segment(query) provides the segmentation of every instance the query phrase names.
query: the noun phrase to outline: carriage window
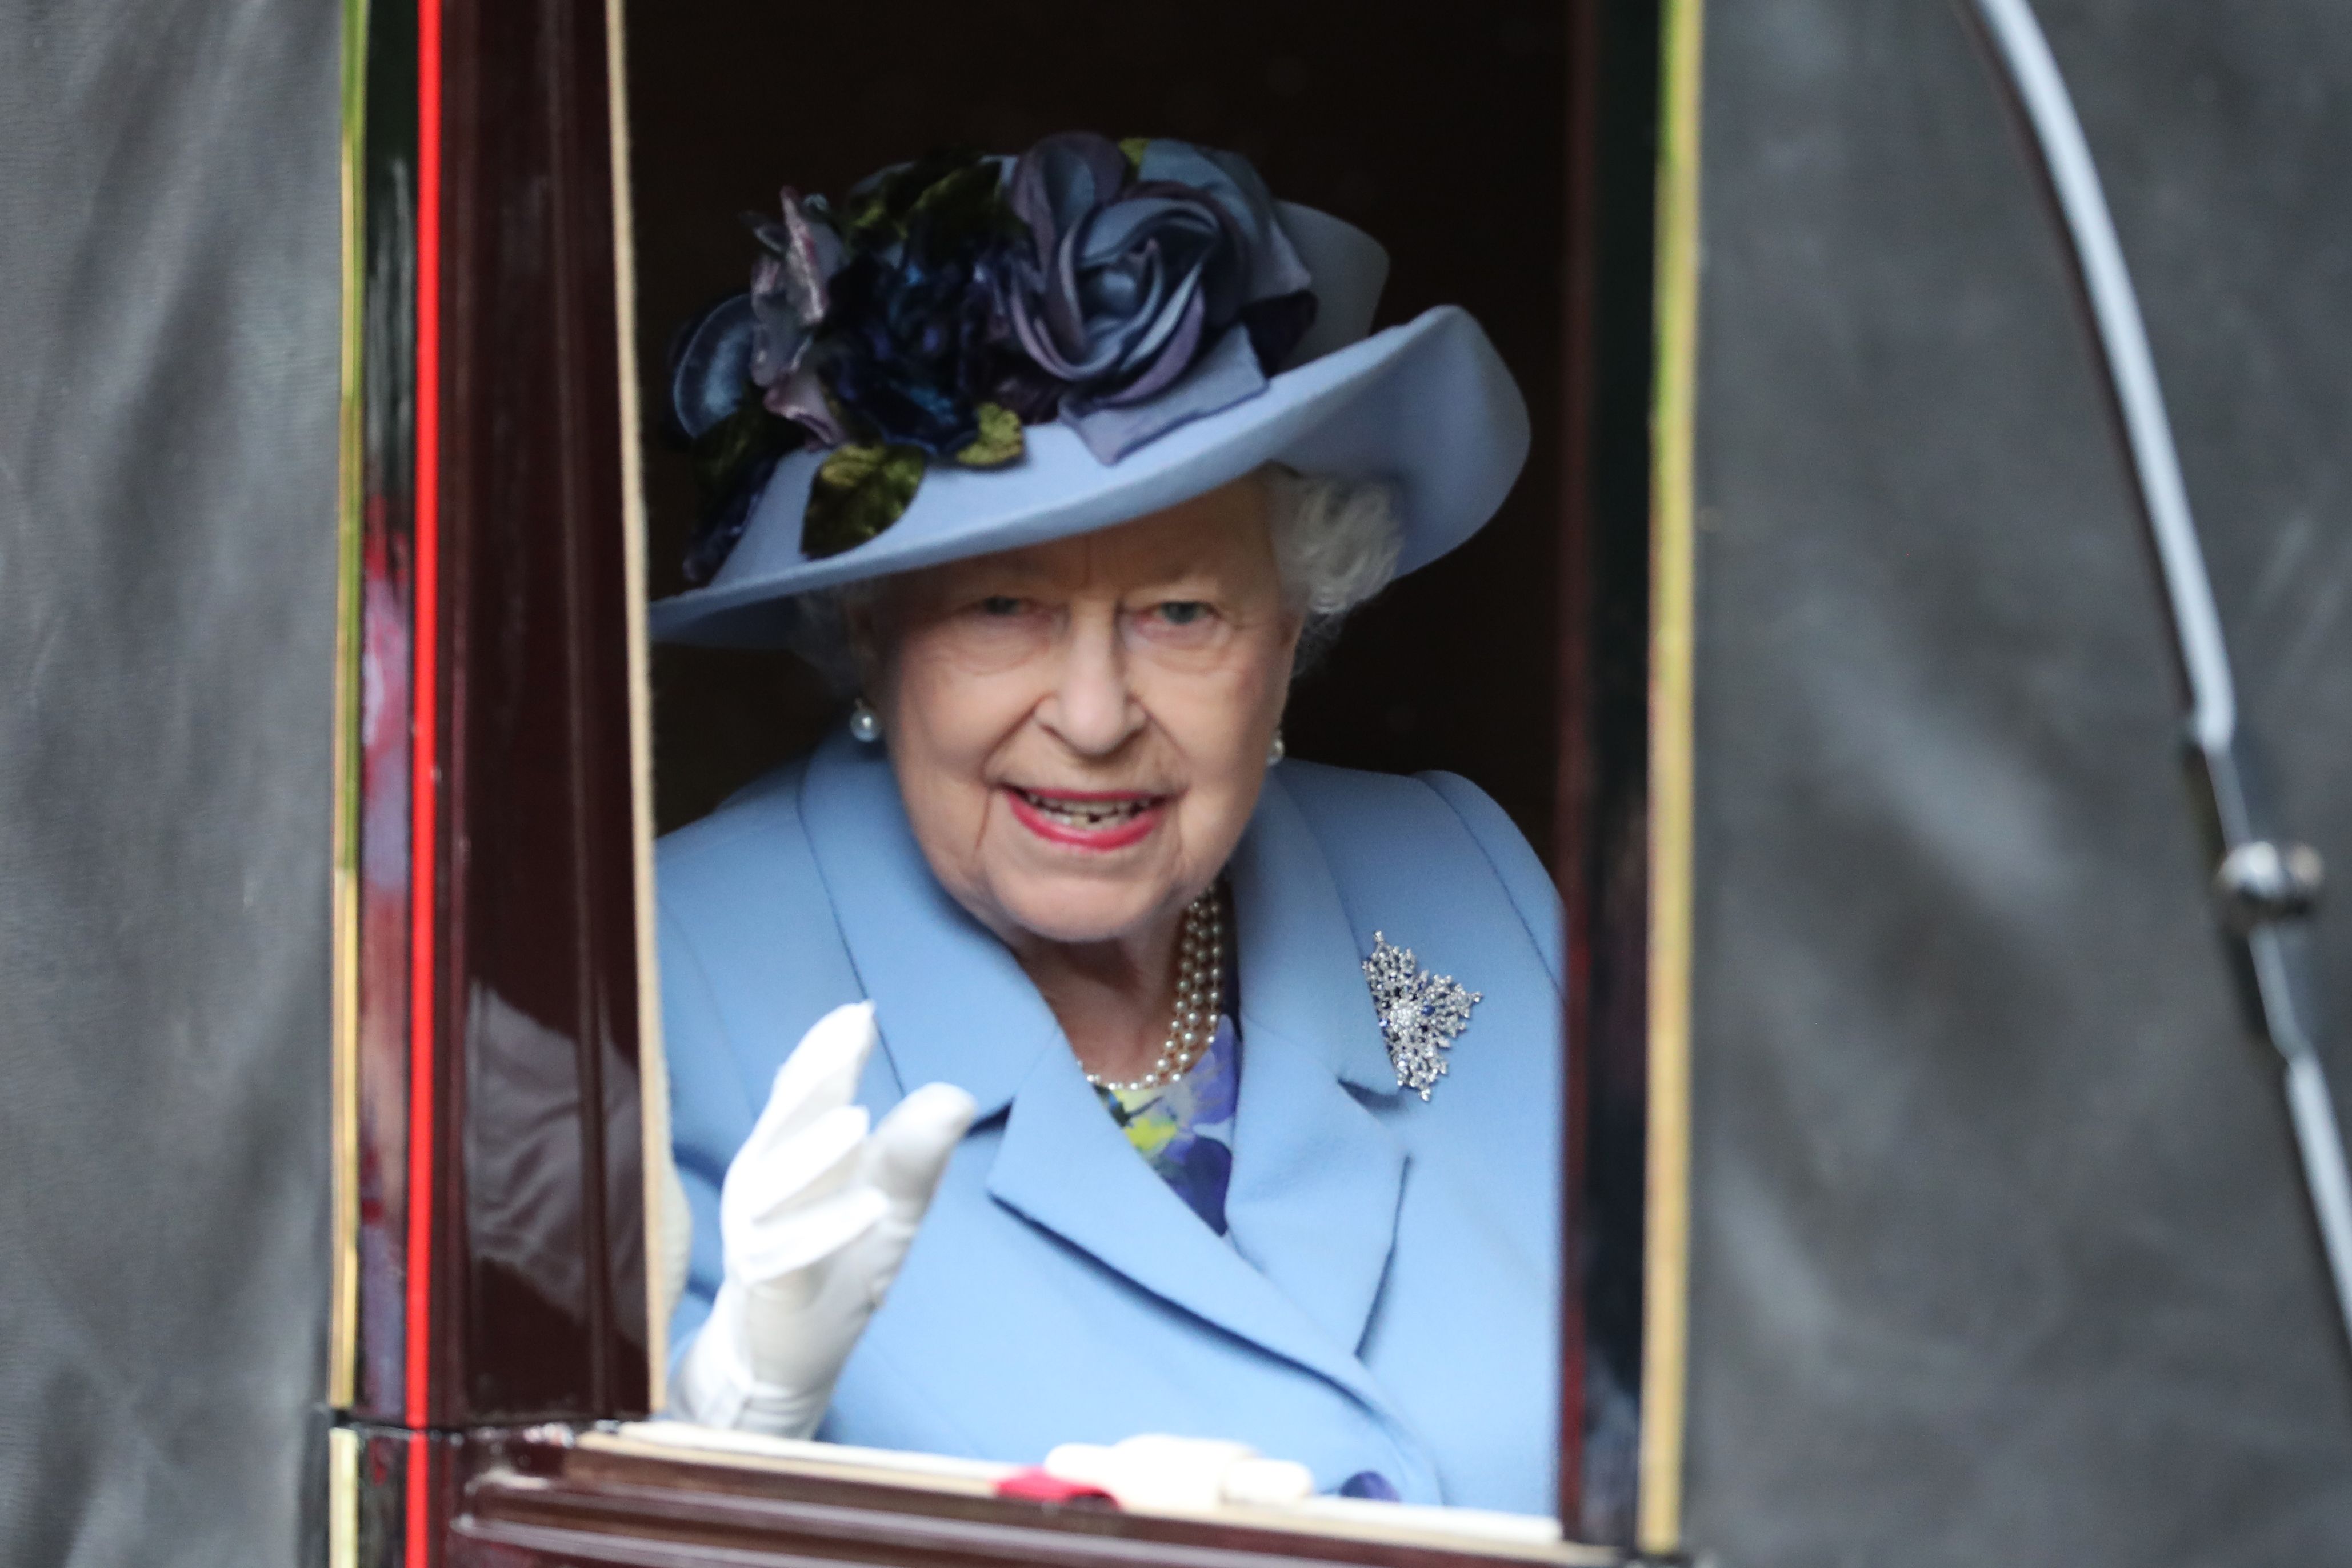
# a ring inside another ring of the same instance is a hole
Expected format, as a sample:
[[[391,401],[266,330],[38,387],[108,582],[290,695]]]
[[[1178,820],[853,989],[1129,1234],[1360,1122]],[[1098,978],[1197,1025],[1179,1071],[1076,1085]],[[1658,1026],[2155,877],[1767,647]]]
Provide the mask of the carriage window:
[[[1248,1485],[1547,1515],[1556,1507],[1559,939],[1551,888],[1560,485],[1559,427],[1565,40],[1556,7],[1465,29],[1432,16],[1349,39],[1228,16],[1030,18],[902,38],[878,73],[814,67],[858,58],[870,22],[748,8],[637,17],[631,68],[640,344],[647,409],[663,985],[678,1166],[695,1221],[672,1407],[703,1424],[1068,1470],[1191,1462],[1114,1447],[1142,1436],[1231,1440],[1261,1455]]]
[[[610,1527],[732,1549],[803,1541],[816,1502],[955,1533],[1051,1530],[1294,1552],[1317,1536],[1575,1560],[1571,1540],[1631,1541],[1640,1435],[1645,718],[1650,87],[1601,100],[1587,11],[1530,5],[1349,31],[1218,6],[1174,16],[1019,12],[950,29],[743,6],[450,16],[372,14],[352,71],[352,728],[341,1377],[354,1518],[399,1492],[405,1523],[520,1549]],[[1632,302],[1613,336],[1594,331],[1602,294]]]

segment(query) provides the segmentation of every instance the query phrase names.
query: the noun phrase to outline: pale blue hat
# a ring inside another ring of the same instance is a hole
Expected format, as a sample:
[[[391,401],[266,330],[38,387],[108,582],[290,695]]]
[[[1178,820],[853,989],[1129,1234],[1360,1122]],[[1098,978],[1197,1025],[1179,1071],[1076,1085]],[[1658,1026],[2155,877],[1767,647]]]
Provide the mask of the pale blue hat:
[[[1478,323],[1460,307],[1436,306],[1406,323],[1367,335],[1389,266],[1385,251],[1360,229],[1308,207],[1265,203],[1315,299],[1313,323],[1271,375],[1252,378],[1258,389],[1209,413],[1181,413],[1106,462],[1100,435],[1067,416],[1027,426],[1023,457],[1001,468],[970,468],[935,461],[898,521],[856,546],[816,557],[803,551],[803,513],[825,449],[801,449],[779,459],[746,514],[740,538],[708,584],[654,604],[651,629],[661,640],[712,646],[774,647],[789,642],[795,596],[820,588],[1090,531],[1172,506],[1276,462],[1302,472],[1392,483],[1403,534],[1399,573],[1419,569],[1463,542],[1495,515],[1521,469],[1530,443],[1528,412],[1515,382]],[[1181,401],[1182,382],[1161,395]],[[1237,323],[1225,335],[1243,342]]]

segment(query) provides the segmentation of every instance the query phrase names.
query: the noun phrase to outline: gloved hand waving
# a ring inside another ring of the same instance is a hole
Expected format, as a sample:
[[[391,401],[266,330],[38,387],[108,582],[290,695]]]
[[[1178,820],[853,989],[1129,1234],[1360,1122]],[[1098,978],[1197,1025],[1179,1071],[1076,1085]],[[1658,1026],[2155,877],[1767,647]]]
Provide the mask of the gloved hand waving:
[[[710,1315],[680,1364],[672,1401],[675,1413],[699,1423],[800,1438],[814,1433],[856,1342],[893,1281],[952,1152],[971,1124],[977,1107],[964,1090],[939,1082],[917,1089],[874,1126],[853,1095],[877,1037],[871,1002],[835,1008],[811,1028],[778,1071],[766,1107],[727,1172],[719,1202],[725,1274]]]

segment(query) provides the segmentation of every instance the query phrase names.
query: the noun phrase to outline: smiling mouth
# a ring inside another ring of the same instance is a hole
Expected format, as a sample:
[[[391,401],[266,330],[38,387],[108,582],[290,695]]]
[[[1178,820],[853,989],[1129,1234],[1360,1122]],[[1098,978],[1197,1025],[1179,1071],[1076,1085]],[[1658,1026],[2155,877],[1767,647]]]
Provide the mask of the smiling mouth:
[[[1034,833],[1055,843],[1097,849],[1120,848],[1148,837],[1157,826],[1168,796],[1138,793],[1053,793],[1005,786],[1013,816]]]
[[[1152,795],[1110,796],[1061,795],[1045,794],[1014,787],[1013,793],[1045,817],[1057,825],[1080,829],[1101,829],[1129,823],[1160,804],[1162,797]]]

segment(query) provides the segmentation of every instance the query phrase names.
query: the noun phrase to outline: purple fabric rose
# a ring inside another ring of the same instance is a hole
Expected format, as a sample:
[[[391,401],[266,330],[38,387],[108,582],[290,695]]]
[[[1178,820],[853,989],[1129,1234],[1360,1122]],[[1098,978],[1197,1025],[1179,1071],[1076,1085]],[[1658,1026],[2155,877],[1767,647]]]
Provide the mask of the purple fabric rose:
[[[829,282],[844,263],[844,247],[823,210],[821,199],[807,203],[789,185],[781,192],[782,220],[759,223],[753,230],[763,249],[753,267],[750,300],[754,326],[749,372],[770,412],[804,426],[820,445],[837,445],[843,434],[826,405],[808,353],[830,310]]]
[[[1097,134],[1073,132],[1046,138],[1016,162],[1008,183],[1007,202],[1030,232],[1031,246],[1007,271],[1003,310],[1029,364],[1015,371],[1000,397],[1033,418],[1053,405],[1106,463],[1179,424],[1255,395],[1311,320],[1310,277],[1275,214],[1270,195],[1246,160],[1174,141],[1148,142],[1132,169],[1121,147]],[[1254,344],[1248,329],[1254,318],[1266,342]]]

